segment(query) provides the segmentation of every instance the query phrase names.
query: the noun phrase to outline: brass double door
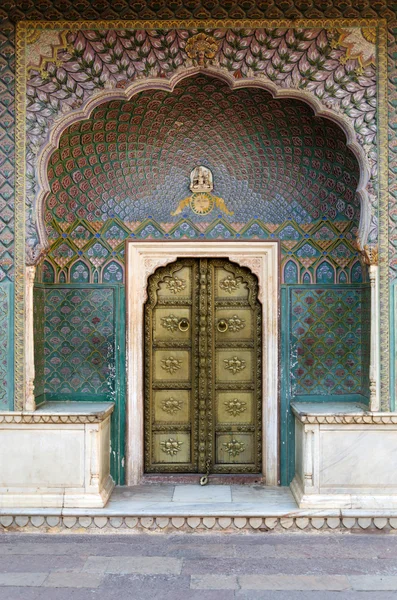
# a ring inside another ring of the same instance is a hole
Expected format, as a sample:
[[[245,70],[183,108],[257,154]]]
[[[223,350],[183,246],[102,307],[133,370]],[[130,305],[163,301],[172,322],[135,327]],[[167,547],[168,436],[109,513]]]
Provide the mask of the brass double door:
[[[257,279],[249,270],[223,259],[181,259],[157,270],[148,282],[148,298],[145,308],[145,471],[149,473],[205,473],[208,466],[211,473],[261,473],[261,407],[262,403],[261,342],[262,328]]]

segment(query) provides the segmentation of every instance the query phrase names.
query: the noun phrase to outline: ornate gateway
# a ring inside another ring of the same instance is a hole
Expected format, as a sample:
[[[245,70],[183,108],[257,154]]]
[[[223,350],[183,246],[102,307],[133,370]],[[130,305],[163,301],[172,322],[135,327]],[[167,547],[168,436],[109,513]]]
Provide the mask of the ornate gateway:
[[[257,279],[248,269],[240,267],[224,259],[182,259],[158,270],[148,282],[148,299],[145,309],[145,472],[164,472],[261,473],[261,407],[262,403],[261,392],[261,307],[257,298],[258,288]]]

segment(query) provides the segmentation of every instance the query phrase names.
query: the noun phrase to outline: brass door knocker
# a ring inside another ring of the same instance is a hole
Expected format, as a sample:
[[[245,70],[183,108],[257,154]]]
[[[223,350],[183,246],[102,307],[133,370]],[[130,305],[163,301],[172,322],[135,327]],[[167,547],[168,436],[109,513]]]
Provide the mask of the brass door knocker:
[[[190,324],[188,319],[187,318],[183,318],[179,320],[178,327],[181,332],[185,332],[189,330]]]
[[[217,324],[217,328],[220,333],[223,333],[227,331],[229,326],[227,320],[223,319],[219,319]]]
[[[208,458],[206,462],[206,474],[200,478],[200,485],[203,486],[207,485],[209,480],[210,466],[210,459]]]

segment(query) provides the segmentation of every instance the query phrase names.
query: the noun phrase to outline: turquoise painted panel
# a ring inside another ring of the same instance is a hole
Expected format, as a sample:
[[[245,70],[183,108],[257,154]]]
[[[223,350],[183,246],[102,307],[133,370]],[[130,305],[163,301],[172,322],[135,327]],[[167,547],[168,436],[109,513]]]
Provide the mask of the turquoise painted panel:
[[[114,293],[113,288],[73,287],[47,288],[45,299],[45,340],[44,344],[45,362],[45,393],[70,393],[105,394],[112,392],[113,386],[110,376],[114,363],[114,338],[115,334]]]
[[[34,337],[34,351],[35,371],[34,392],[36,398],[42,399],[44,392],[44,374],[45,366],[44,337],[44,332],[45,328],[44,324],[45,302],[45,290],[44,286],[35,284],[33,294]]]
[[[303,287],[295,287],[290,290],[290,301],[291,305],[290,322],[291,331],[290,342],[290,373],[291,397],[298,394],[323,395],[337,395],[361,393],[363,372],[362,341],[362,289],[344,285],[321,288],[317,286]]]
[[[0,284],[0,410],[11,410],[13,407],[13,392],[14,388],[13,375],[13,285],[9,282],[5,281]]]

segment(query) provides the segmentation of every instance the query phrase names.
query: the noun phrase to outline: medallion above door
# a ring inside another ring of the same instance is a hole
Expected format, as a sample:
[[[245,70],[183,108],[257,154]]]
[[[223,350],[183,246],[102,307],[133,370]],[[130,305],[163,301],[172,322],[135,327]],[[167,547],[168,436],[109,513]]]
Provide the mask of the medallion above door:
[[[261,473],[262,467],[262,371],[261,341],[262,331],[262,308],[257,298],[258,290],[257,278],[248,270],[225,259],[185,258],[157,270],[150,278],[148,284],[148,299],[145,306],[145,473],[204,473],[209,468],[210,473]]]

